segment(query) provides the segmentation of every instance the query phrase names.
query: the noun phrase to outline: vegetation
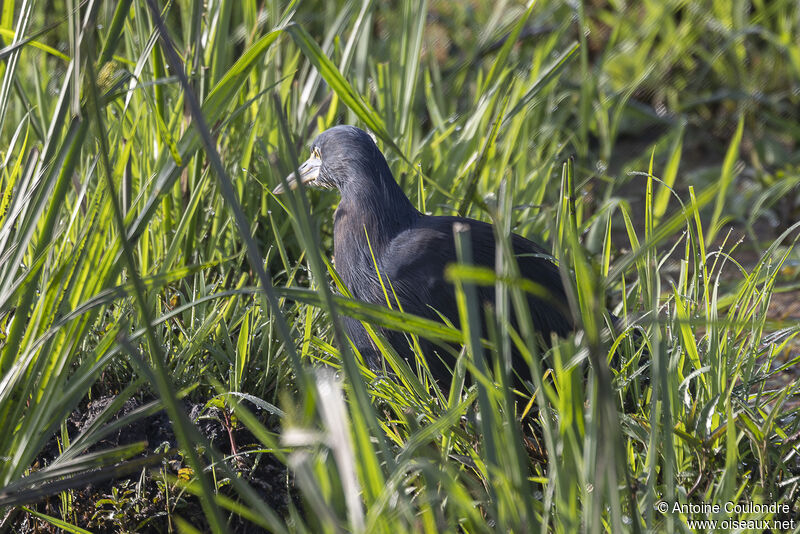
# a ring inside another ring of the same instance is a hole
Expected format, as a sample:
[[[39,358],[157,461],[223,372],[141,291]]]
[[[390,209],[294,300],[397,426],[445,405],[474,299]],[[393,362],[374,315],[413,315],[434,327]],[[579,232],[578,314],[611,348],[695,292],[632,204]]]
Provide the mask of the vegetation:
[[[798,314],[771,302],[799,291],[797,241],[800,210],[800,9],[794,0],[670,0],[567,2],[173,1],[5,1],[0,4],[0,441],[0,531],[370,531],[688,531],[693,519],[790,519],[799,517]],[[456,264],[449,271],[463,301],[464,331],[349,300],[330,261],[334,194],[308,191],[275,198],[269,191],[298,164],[315,133],[344,122],[372,130],[403,188],[421,211],[470,215],[552,246],[582,329],[542,354],[528,324],[511,331],[507,317],[526,302],[512,263],[501,261],[495,274]],[[441,391],[427,377],[422,354],[410,368],[376,335],[391,374],[376,375],[347,344],[336,343],[340,315],[462,345],[451,390]],[[498,283],[497,330],[511,334],[479,340],[471,286]],[[512,343],[527,355],[534,379],[528,391],[511,392],[501,363]],[[672,503],[721,506],[726,503],[781,503],[776,511],[672,512]],[[623,318],[626,329],[608,334],[606,309]]]

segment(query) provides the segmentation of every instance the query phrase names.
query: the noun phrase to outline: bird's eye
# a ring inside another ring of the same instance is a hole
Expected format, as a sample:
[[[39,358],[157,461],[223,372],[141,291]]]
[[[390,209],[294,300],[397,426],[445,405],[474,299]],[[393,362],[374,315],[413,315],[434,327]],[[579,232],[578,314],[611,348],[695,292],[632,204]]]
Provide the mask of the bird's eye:
[[[314,147],[312,150],[312,157],[317,159],[321,159],[321,156],[320,151],[318,147]]]

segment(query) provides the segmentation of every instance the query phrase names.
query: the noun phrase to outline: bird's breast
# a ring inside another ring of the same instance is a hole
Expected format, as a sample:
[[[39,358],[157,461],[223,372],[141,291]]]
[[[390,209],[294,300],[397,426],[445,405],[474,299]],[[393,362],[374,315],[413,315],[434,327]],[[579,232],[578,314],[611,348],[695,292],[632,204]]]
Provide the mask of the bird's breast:
[[[354,298],[373,302],[374,286],[379,285],[376,273],[375,262],[372,261],[371,244],[367,239],[364,227],[357,222],[352,213],[340,206],[335,212],[334,223],[334,248],[335,268]]]

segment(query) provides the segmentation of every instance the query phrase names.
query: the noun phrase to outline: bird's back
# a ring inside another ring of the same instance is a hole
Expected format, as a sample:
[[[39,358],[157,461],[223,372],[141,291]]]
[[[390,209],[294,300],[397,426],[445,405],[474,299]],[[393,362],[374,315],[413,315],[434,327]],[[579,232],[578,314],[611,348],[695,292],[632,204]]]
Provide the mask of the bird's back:
[[[411,227],[394,237],[380,259],[387,277],[392,283],[406,311],[433,318],[440,313],[458,325],[454,286],[445,280],[444,273],[446,266],[457,261],[453,224],[459,223],[469,225],[473,264],[494,269],[496,261],[496,243],[492,225],[475,220],[448,216],[421,216]],[[521,276],[535,283],[546,295],[528,298],[534,327],[547,339],[551,333],[564,336],[573,328],[558,267],[544,249],[535,243],[512,233],[512,245]],[[479,287],[479,294],[482,304],[494,305],[494,285]]]

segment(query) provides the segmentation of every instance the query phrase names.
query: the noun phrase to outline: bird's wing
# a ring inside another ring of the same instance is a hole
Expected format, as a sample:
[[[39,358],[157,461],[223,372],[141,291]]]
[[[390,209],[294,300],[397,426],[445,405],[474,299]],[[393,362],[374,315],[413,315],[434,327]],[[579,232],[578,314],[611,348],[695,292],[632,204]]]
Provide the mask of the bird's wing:
[[[385,272],[406,311],[433,318],[439,318],[431,307],[457,324],[458,318],[453,286],[444,280],[444,271],[447,265],[456,261],[455,243],[453,229],[453,223],[467,224],[470,230],[473,264],[491,268],[495,268],[495,237],[491,225],[479,221],[455,217],[422,217],[415,226],[399,234],[392,241],[382,257]],[[563,287],[558,268],[544,249],[535,243],[517,235],[512,235],[512,243],[521,275],[535,283],[547,292],[548,296],[528,297],[533,325],[548,338],[551,332],[564,336],[573,328]],[[482,301],[494,304],[494,286],[479,287],[479,294]]]
[[[436,228],[412,227],[394,238],[381,258],[381,262],[385,278],[391,285],[388,289],[391,300],[395,294],[400,306],[406,312],[438,320],[440,314],[456,322],[458,313],[452,286],[445,281],[444,276],[445,267],[456,260],[455,250],[452,234]]]

